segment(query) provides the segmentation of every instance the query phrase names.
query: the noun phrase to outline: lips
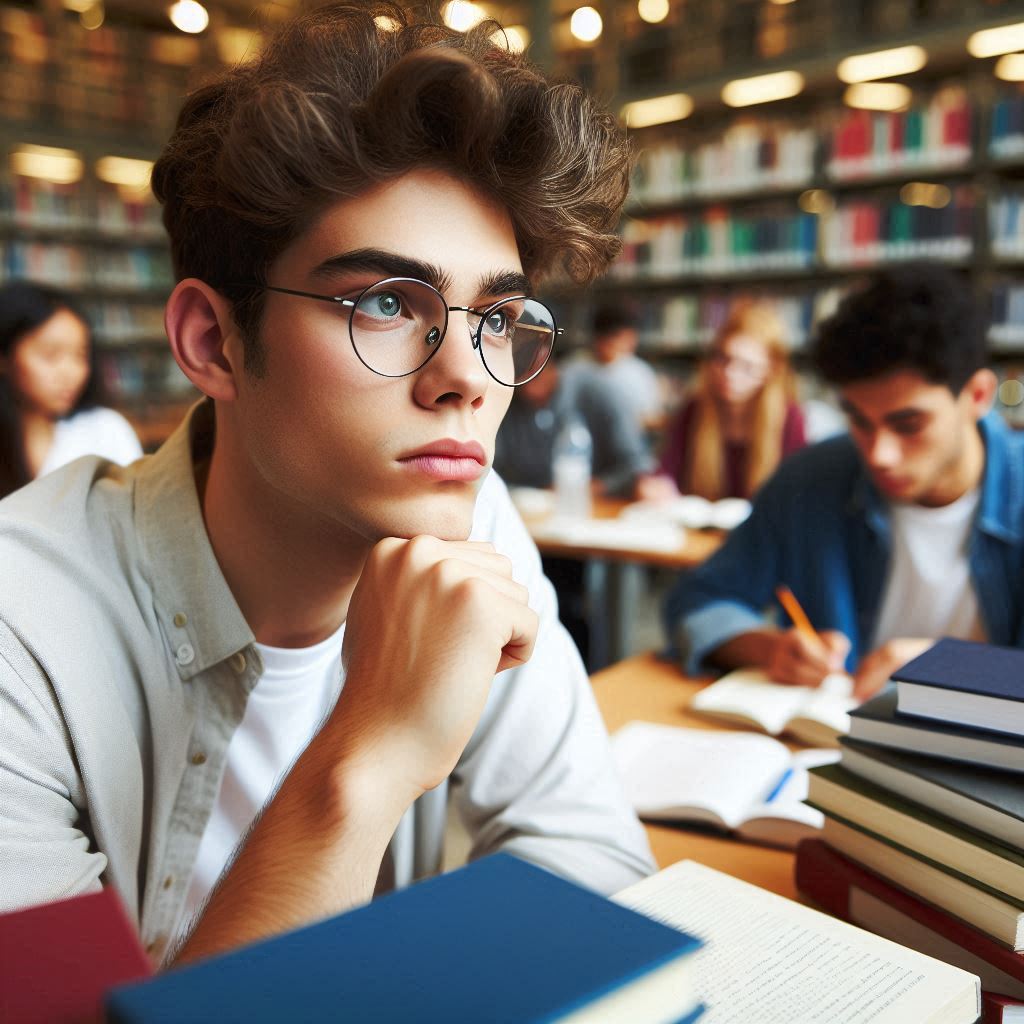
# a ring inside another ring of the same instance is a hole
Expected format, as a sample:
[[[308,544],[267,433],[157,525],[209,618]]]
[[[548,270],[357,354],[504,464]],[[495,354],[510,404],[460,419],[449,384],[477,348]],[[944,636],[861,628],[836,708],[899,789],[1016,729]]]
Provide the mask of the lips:
[[[430,444],[397,459],[400,464],[431,479],[441,481],[470,482],[481,476],[487,465],[486,453],[478,442],[460,442],[453,439],[445,439]]]

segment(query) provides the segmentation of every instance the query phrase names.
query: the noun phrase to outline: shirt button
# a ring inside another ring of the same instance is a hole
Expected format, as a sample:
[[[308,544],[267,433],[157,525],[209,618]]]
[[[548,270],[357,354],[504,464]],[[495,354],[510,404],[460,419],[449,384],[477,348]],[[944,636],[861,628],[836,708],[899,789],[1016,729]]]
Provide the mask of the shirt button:
[[[192,756],[191,761],[192,764],[198,766],[203,765],[206,761],[206,755],[202,752],[197,752]]]
[[[245,656],[242,652],[238,652],[230,657],[230,663],[235,672],[240,675],[244,672],[247,664]]]
[[[187,643],[183,643],[176,649],[175,656],[176,660],[179,665],[183,666],[191,664],[194,660],[195,654],[193,647]]]
[[[173,876],[167,876],[163,882],[163,889],[167,890],[172,886],[173,882]]]
[[[187,615],[181,612],[174,614],[173,621],[175,626],[180,628],[185,626],[188,621]]]

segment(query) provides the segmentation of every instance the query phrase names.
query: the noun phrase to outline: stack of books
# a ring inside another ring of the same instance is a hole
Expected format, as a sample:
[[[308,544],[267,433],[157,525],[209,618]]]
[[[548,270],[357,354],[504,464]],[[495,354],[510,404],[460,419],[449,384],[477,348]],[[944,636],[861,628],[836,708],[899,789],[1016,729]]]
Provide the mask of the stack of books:
[[[826,910],[880,934],[977,974],[987,995],[985,1021],[1024,1020],[1024,651],[946,638],[894,674],[895,685],[851,713],[850,735],[841,739],[841,763],[811,769],[808,802],[826,815],[822,838],[803,841],[798,848],[796,874],[798,889]]]

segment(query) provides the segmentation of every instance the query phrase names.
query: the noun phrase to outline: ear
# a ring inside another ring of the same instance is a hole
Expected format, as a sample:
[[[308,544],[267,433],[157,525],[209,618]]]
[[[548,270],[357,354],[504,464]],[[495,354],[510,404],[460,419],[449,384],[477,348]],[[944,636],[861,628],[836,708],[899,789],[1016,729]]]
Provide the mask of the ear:
[[[976,371],[965,384],[961,392],[961,399],[965,400],[974,418],[980,420],[991,408],[994,400],[998,384],[997,376],[991,369],[983,368]]]
[[[211,398],[224,401],[233,401],[238,395],[237,381],[243,370],[243,356],[242,341],[232,315],[229,301],[204,282],[195,278],[187,278],[178,283],[168,300],[165,311],[165,327],[175,359],[183,372],[198,389]]]

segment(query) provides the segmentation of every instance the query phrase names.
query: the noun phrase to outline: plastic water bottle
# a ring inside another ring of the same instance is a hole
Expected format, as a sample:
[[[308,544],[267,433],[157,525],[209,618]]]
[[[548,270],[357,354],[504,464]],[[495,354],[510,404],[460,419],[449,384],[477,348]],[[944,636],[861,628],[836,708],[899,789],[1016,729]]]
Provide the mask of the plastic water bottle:
[[[555,515],[565,518],[588,518],[591,513],[591,476],[592,442],[590,432],[580,418],[571,418],[562,428],[556,436],[553,449],[553,480],[555,496]]]

